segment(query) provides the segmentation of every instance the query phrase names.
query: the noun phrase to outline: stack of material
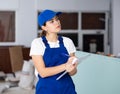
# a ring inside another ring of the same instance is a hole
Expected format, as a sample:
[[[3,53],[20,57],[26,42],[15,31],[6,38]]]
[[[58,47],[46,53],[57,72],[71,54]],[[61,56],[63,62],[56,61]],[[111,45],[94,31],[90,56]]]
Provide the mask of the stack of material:
[[[0,71],[0,80],[4,80],[6,76],[6,74],[2,71]]]

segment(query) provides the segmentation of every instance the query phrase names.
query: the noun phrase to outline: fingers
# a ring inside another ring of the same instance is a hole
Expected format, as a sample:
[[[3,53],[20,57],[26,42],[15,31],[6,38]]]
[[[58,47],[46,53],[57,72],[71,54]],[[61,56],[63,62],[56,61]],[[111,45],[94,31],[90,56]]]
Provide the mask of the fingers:
[[[79,61],[75,61],[74,64],[72,64],[74,59],[77,57],[71,57],[67,60],[69,61],[66,63],[66,71],[69,72],[73,71],[77,66],[78,62]]]

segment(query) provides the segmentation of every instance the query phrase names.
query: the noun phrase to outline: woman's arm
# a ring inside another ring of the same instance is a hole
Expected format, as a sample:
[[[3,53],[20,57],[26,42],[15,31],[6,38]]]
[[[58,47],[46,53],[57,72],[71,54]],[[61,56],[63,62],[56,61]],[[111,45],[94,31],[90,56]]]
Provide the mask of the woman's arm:
[[[66,63],[56,66],[52,67],[45,67],[44,61],[42,55],[32,55],[32,59],[34,63],[34,65],[41,77],[43,78],[57,74],[66,70],[67,71],[68,71],[70,75],[74,75],[77,71],[76,66],[77,68],[77,64],[72,65],[71,63],[74,57],[75,57],[74,53],[69,55],[71,56],[69,59]]]
[[[45,67],[45,66],[42,55],[32,55],[32,59],[34,63],[34,65],[36,68],[41,77],[44,77],[42,78],[54,75],[59,73],[65,70],[66,70],[66,64],[62,64],[58,66],[52,67]]]

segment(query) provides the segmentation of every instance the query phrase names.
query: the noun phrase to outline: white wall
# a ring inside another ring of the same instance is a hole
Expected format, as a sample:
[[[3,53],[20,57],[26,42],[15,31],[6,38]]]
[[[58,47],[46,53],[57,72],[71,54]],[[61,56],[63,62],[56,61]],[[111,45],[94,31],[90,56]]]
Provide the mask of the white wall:
[[[120,40],[119,42],[120,36],[120,0],[112,0],[112,19],[113,17],[112,22],[113,22],[112,26],[113,24],[112,28],[112,32],[113,38],[112,42],[113,44],[113,48],[112,46],[113,53],[117,55],[119,52],[120,54]]]
[[[45,0],[38,0],[37,7],[39,10],[46,9],[60,10],[67,11],[65,10],[71,11],[69,10],[73,11],[71,10],[76,11],[85,10],[83,11],[92,10],[101,10],[99,11],[104,10],[109,10],[109,0],[50,0],[46,2]]]
[[[17,12],[17,16],[16,14],[17,20],[17,29],[16,27],[17,31],[16,29],[17,33],[16,38],[17,44],[22,44],[26,46],[30,46],[32,40],[36,37],[37,37],[37,15],[36,10],[35,3],[34,1],[36,0],[19,0],[19,10]]]
[[[0,0],[0,10],[17,10],[19,7],[19,0]]]

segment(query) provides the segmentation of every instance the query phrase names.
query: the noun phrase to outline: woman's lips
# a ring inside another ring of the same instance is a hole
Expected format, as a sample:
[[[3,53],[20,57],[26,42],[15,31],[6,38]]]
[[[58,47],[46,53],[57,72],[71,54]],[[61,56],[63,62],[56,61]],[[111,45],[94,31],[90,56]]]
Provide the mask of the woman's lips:
[[[57,26],[56,28],[61,28],[61,26]]]

